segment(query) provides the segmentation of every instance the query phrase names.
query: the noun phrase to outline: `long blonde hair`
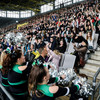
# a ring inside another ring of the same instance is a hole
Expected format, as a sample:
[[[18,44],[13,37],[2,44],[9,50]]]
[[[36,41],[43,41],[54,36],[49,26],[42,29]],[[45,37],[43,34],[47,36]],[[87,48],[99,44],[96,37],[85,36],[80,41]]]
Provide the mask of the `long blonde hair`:
[[[57,50],[52,51],[57,55],[61,55],[61,53]]]
[[[3,62],[7,55],[5,52],[5,51],[6,50],[2,51],[0,58],[0,65],[3,66]],[[2,70],[2,73],[3,75],[6,71],[6,69],[2,67],[1,72]]]
[[[6,55],[5,51],[6,50],[2,51],[0,58],[0,64],[1,66],[3,62],[3,58],[4,60],[7,54]]]

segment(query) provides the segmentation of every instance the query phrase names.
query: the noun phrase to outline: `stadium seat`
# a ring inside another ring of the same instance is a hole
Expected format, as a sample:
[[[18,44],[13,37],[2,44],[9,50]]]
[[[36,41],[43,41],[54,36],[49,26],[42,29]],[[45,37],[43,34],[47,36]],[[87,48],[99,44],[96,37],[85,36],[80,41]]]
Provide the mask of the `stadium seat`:
[[[94,36],[93,46],[95,51],[97,49],[97,45],[98,37],[100,35],[96,34]]]

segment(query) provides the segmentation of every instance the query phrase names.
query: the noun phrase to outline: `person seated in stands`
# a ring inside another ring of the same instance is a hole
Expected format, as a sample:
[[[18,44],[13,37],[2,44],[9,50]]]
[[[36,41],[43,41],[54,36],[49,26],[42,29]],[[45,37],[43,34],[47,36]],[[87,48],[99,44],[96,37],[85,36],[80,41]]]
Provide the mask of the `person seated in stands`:
[[[86,32],[89,31],[93,32],[94,30],[93,24],[92,21],[90,14],[87,18],[87,20],[85,22],[85,30]]]
[[[50,42],[50,37],[48,33],[47,32],[44,36],[44,41]]]
[[[40,56],[36,59],[34,60],[41,62],[39,63],[44,63],[45,62],[48,51],[47,50],[45,42],[41,47],[40,49],[39,47],[39,51],[38,49]]]
[[[67,45],[68,42],[67,35],[65,32],[63,37]]]
[[[65,32],[65,30],[63,26],[61,28],[61,35],[63,36]]]
[[[85,30],[83,24],[80,28],[80,30],[82,33],[83,36],[85,34]]]
[[[36,36],[35,40],[34,45],[33,49],[34,47],[34,50],[35,52],[38,48],[38,38]]]
[[[38,49],[42,47],[43,44],[44,46],[44,43],[41,38],[40,36],[38,39]]]
[[[32,38],[31,45],[34,45],[36,37],[36,34],[34,33]]]
[[[61,37],[60,44],[57,48],[57,50],[61,53],[65,53],[66,49],[67,46],[65,41],[63,37],[62,39]]]
[[[4,41],[2,45],[3,46],[3,50],[7,48],[8,46],[9,48],[9,42],[8,44],[7,39],[4,39]]]
[[[22,54],[21,50],[15,50],[14,52],[7,55],[3,61],[2,66],[6,69],[4,70],[5,72],[8,71],[8,79],[9,87],[9,91],[11,94],[15,99],[16,100],[27,100],[28,92],[28,74],[29,74],[32,67],[33,58],[32,61],[27,64],[27,67],[26,65],[24,66],[21,65],[25,62],[25,59],[24,54]]]
[[[56,38],[57,44],[56,42],[56,47],[58,47],[61,39],[61,34],[59,33],[57,33]]]
[[[75,68],[84,67],[85,63],[85,55],[87,51],[88,47],[88,43],[87,40],[84,39],[80,44],[79,47],[76,47],[75,43],[74,45],[73,43],[75,51],[74,55],[76,55]]]
[[[31,94],[32,98],[32,100],[55,100],[57,97],[62,96],[66,96],[70,93],[73,94],[79,90],[80,86],[81,85],[75,85],[69,88],[70,87],[65,87],[65,88],[54,85],[55,86],[51,85],[51,86],[47,84],[53,83],[57,83],[55,82],[59,81],[59,78],[55,77],[57,78],[50,78],[50,76],[48,68],[47,68],[42,64],[38,65],[36,65],[32,68],[29,78],[29,93]],[[62,75],[61,78],[64,79],[65,77],[65,75]]]
[[[86,38],[88,42],[88,49],[91,51],[93,51],[93,45],[94,37],[94,33],[93,35],[91,31],[90,30],[87,34]]]
[[[82,32],[80,30],[78,36],[75,37],[75,42],[80,43],[86,39],[82,36]]]
[[[70,42],[74,42],[73,43],[76,41],[75,36],[76,38],[76,34],[72,31],[71,33]]]
[[[56,46],[56,41],[54,37],[52,37],[54,36],[50,37],[50,41],[49,48],[52,50],[54,50]]]
[[[8,78],[8,70],[6,70],[6,68],[2,66],[3,60],[4,58],[5,60],[5,58],[9,53],[10,52],[5,50],[3,51],[2,51],[0,59],[0,64],[1,78],[1,83],[5,88],[8,92],[9,91],[9,87]],[[8,98],[7,97],[1,89],[0,87],[0,92],[2,93],[4,100],[8,100]]]
[[[0,55],[3,50],[2,44],[0,42]]]
[[[47,47],[47,49],[49,57],[48,62],[52,62],[56,67],[59,72],[59,64],[61,57],[61,53],[57,50],[55,50],[53,51],[48,48],[48,44]]]
[[[9,53],[9,51],[5,50],[3,52],[2,50],[0,61],[0,68],[2,75],[2,85],[8,90],[9,90],[8,77],[8,70],[6,70],[6,68],[2,66],[3,62],[3,61],[5,58]]]
[[[100,22],[99,20],[98,31],[97,29],[97,34],[99,34],[98,40],[98,44],[100,47]]]
[[[97,4],[96,7],[96,9],[99,14],[100,17],[100,4]]]
[[[70,42],[70,38],[71,34],[70,26],[67,26],[67,30],[66,31],[68,42]]]

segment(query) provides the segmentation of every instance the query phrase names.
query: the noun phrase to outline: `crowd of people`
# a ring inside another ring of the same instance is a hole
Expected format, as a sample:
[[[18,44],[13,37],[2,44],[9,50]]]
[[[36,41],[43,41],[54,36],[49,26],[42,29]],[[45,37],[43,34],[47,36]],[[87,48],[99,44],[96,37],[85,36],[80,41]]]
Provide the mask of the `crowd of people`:
[[[68,49],[70,43],[72,43],[75,50],[72,54],[76,56],[75,64],[74,65],[74,69],[75,69],[77,73],[80,67],[84,67],[85,63],[85,54],[86,56],[88,50],[90,54],[91,53],[94,53],[94,38],[95,34],[99,35],[97,43],[99,47],[100,45],[100,4],[95,1],[97,0],[94,0],[90,2],[83,2],[70,8],[63,8],[50,13],[43,16],[40,16],[31,20],[27,25],[20,27],[11,32],[11,30],[9,33],[17,34],[19,32],[23,34],[23,37],[25,37],[27,41],[27,43],[23,45],[23,43],[21,42],[17,44],[11,43],[9,43],[5,37],[7,35],[1,35],[0,42],[0,68],[2,76],[2,84],[11,94],[15,99],[16,100],[27,100],[27,98],[29,94],[32,96],[32,100],[56,100],[54,99],[60,96],[67,95],[70,93],[72,94],[78,91],[80,87],[80,84],[75,85],[70,87],[63,88],[56,85],[52,86],[48,85],[48,83],[56,83],[60,78],[63,79],[65,78],[65,75],[62,75],[59,79],[58,77],[54,78],[50,77],[48,69],[53,67],[51,66],[45,66],[44,63],[47,62],[51,62],[56,66],[58,73],[59,71],[59,64],[61,60],[62,56]],[[70,99],[72,100],[76,100],[77,99],[71,97]]]

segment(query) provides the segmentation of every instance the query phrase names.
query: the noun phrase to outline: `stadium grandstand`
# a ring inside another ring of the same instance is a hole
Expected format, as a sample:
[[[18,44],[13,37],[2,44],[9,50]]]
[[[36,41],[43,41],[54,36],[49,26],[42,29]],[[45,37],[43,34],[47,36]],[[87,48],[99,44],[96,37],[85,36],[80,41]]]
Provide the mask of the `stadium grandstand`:
[[[100,100],[100,0],[2,0],[0,3],[0,100]]]

